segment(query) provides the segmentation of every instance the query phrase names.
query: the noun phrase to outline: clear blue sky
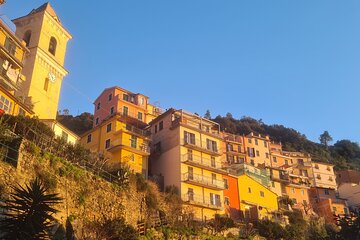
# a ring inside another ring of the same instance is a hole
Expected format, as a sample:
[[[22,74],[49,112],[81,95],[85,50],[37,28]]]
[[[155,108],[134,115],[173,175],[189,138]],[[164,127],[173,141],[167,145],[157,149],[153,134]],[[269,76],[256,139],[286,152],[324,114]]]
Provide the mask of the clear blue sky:
[[[230,111],[236,119],[245,115],[260,119],[269,124],[278,123],[295,129],[305,134],[309,139],[317,141],[318,137],[324,130],[328,130],[335,140],[348,139],[359,142],[360,138],[360,80],[360,1],[304,0],[300,1],[280,0],[246,0],[201,0],[161,1],[153,0],[73,1],[53,0],[52,4],[64,25],[73,35],[73,40],[69,41],[65,67],[71,72],[64,80],[59,109],[68,108],[73,115],[86,111],[93,112],[92,101],[107,87],[117,85],[135,92],[140,92],[149,96],[151,101],[159,103],[163,108],[176,107],[203,114],[209,109],[213,117],[219,114],[224,115]],[[43,1],[9,0],[0,10],[11,18],[19,17],[44,3]]]

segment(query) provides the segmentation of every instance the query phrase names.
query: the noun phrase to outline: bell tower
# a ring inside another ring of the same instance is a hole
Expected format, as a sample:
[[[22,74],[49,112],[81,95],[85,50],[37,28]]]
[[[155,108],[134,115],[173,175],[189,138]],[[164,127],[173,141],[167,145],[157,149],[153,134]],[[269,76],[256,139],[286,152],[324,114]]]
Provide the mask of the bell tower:
[[[66,51],[67,42],[72,38],[71,34],[63,27],[56,13],[49,3],[45,3],[38,8],[33,10],[25,16],[12,20],[16,27],[16,36],[25,41],[27,46],[30,51],[25,58],[25,64],[22,73],[26,78],[20,89],[15,95],[25,97],[34,106],[33,110],[40,119],[56,119],[59,98],[63,79],[68,73],[64,66],[64,62]]]

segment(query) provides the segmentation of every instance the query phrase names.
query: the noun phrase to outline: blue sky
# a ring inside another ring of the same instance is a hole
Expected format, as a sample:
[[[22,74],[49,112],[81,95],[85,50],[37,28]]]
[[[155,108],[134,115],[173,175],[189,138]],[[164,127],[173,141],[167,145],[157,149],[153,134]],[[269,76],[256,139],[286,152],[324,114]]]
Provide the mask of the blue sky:
[[[134,92],[140,92],[149,96],[151,102],[159,104],[162,108],[176,107],[203,114],[209,109],[213,117],[231,112],[234,117],[250,116],[270,124],[276,123],[291,127],[303,133],[310,139],[316,141],[323,130],[328,130],[335,140],[348,139],[359,142],[360,124],[359,92],[360,88],[360,1],[305,0],[301,1],[279,0],[240,0],[202,0],[160,1],[156,0],[70,1],[55,0],[51,3],[64,25],[73,34],[73,40],[69,41],[65,67],[71,72],[64,80],[59,109],[68,108],[73,115],[86,111],[93,112],[92,101],[107,87],[117,85]],[[0,10],[0,14],[5,14],[11,19],[24,15],[45,2],[41,1],[9,0]]]

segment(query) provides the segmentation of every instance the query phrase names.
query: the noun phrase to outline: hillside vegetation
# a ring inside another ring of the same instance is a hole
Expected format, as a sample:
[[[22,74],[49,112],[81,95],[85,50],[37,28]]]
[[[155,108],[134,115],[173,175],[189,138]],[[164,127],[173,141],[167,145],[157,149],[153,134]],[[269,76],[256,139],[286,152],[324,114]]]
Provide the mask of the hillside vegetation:
[[[334,164],[336,169],[345,169],[349,168],[356,169],[360,169],[360,148],[358,144],[349,140],[340,140],[329,146],[313,142],[307,139],[305,135],[291,128],[276,124],[272,125],[265,124],[262,120],[257,120],[250,117],[243,117],[240,119],[233,118],[232,114],[229,113],[225,116],[218,116],[212,120],[220,124],[222,130],[230,133],[244,135],[248,134],[252,132],[264,135],[269,135],[272,140],[276,142],[280,142],[282,145],[284,150],[289,151],[299,151],[308,153],[312,155],[314,161],[326,162]],[[210,117],[208,113],[206,117]]]

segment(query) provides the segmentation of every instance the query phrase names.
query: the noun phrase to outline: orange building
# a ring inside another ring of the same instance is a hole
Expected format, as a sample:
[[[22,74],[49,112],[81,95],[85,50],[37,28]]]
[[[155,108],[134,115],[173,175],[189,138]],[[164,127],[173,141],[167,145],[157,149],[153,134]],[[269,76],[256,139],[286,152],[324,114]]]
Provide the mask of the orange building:
[[[226,183],[227,187],[224,191],[224,201],[225,213],[233,219],[238,221],[241,217],[240,203],[239,194],[238,179],[237,177],[230,174],[228,175],[223,175],[223,178]]]
[[[254,166],[262,165],[265,166],[270,166],[270,140],[269,136],[263,136],[259,134],[250,133],[250,134],[244,137],[244,146],[246,150],[247,155],[246,156],[246,163],[250,164]]]
[[[222,135],[224,139],[224,141],[222,141],[222,148],[224,152],[223,158],[223,162],[224,166],[228,166],[234,164],[240,164],[245,163],[246,155],[244,143],[244,137],[239,135],[235,135],[223,132]]]

